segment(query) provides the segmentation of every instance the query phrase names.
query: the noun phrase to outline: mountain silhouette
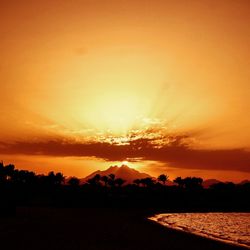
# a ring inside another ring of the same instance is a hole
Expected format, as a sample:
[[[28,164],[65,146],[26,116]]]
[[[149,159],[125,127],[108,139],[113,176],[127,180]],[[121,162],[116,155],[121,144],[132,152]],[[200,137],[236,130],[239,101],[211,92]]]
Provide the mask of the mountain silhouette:
[[[216,179],[206,179],[208,180],[204,180],[202,184],[203,187],[205,188],[209,188],[211,185],[216,184],[222,182]]]
[[[111,174],[114,174],[116,178],[121,178],[127,181],[125,182],[127,183],[131,183],[136,179],[140,179],[144,178],[151,177],[151,176],[145,173],[142,173],[134,169],[127,166],[127,165],[123,165],[119,167],[117,166],[112,166],[105,170],[101,171],[99,170],[92,173],[81,180],[81,182],[84,182],[98,174],[102,176],[107,176]]]
[[[245,179],[247,180],[243,180],[238,184],[243,185],[249,183],[250,183],[250,180],[249,180]]]

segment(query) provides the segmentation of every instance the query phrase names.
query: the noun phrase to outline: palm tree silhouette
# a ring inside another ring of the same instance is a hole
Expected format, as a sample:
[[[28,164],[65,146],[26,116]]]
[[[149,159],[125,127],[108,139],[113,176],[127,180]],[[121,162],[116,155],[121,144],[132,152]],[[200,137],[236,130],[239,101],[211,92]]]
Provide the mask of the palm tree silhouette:
[[[68,180],[68,184],[73,187],[78,187],[80,183],[80,180],[79,179],[75,177],[72,177]]]
[[[107,176],[102,176],[101,179],[104,183],[105,187],[107,187],[109,179]]]
[[[160,176],[156,179],[159,181],[163,183],[164,186],[167,180],[168,180],[168,176],[164,174],[160,174],[162,175],[158,175]]]
[[[185,188],[188,189],[197,189],[202,188],[202,184],[203,180],[202,178],[192,177],[187,177],[183,180]]]
[[[141,182],[141,180],[140,179],[136,179],[132,181],[134,182],[133,183],[137,185],[138,186],[140,186]]]
[[[57,172],[59,173],[56,173],[55,178],[55,183],[56,185],[60,185],[64,184],[65,178],[61,172]]]
[[[145,177],[147,178],[140,179],[142,180],[140,181],[143,186],[145,187],[149,187],[153,186],[154,182],[153,178],[149,177]]]
[[[98,186],[100,183],[101,178],[100,174],[96,174],[93,178],[88,179],[87,182],[88,183],[93,186]]]
[[[180,177],[178,177],[174,179],[173,182],[177,184],[180,188],[183,188],[184,186],[184,180]]]
[[[108,183],[111,187],[114,187],[115,183],[115,175],[113,174],[109,174],[109,178]]]
[[[115,184],[119,185],[117,186],[120,187],[126,182],[125,180],[121,178],[118,178],[114,180]]]

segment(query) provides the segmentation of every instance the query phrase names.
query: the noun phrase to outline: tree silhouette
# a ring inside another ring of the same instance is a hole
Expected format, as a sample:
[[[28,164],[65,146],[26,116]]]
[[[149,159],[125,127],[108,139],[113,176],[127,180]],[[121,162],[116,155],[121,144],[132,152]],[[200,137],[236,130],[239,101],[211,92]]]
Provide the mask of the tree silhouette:
[[[97,186],[101,184],[100,183],[101,178],[100,174],[96,174],[94,177],[87,180],[87,183],[93,186]]]
[[[141,182],[141,180],[139,179],[135,179],[133,182],[135,185],[140,186]]]
[[[121,178],[118,178],[114,180],[115,184],[117,184],[118,187],[121,187],[126,181],[125,180]]]
[[[102,176],[101,179],[104,183],[105,187],[107,187],[109,179],[107,176]]]
[[[115,175],[113,174],[109,174],[109,178],[108,183],[110,186],[110,187],[114,187],[115,185]]]
[[[164,186],[167,180],[168,180],[168,176],[164,174],[160,174],[162,175],[158,175],[160,176],[156,179],[159,181],[163,183]]]
[[[55,175],[53,171],[52,171],[48,173],[47,180],[48,185],[54,185],[55,183]]]
[[[0,162],[0,184],[4,182],[5,180],[5,175],[4,166],[3,162]]]
[[[180,188],[183,188],[184,186],[184,180],[180,177],[178,177],[174,179],[173,182],[177,184]]]
[[[73,187],[78,187],[80,183],[80,180],[79,179],[75,177],[72,177],[68,180],[68,184]]]
[[[11,164],[4,166],[3,162],[0,162],[0,182],[6,182],[6,181],[11,179],[13,175],[15,166],[12,164]]]
[[[114,181],[115,179],[115,174],[109,174],[110,179]]]
[[[50,186],[51,185],[59,186],[64,183],[64,180],[65,178],[62,173],[59,172],[55,174],[52,170],[51,173],[50,171],[47,177],[47,182]]]
[[[64,183],[65,179],[65,178],[61,172],[57,172],[59,173],[56,173],[55,178],[55,184],[58,185],[62,185]]]
[[[183,180],[184,186],[187,189],[198,189],[202,188],[202,184],[203,180],[202,178],[192,177],[187,177]]]
[[[181,189],[175,187],[163,188],[167,181],[168,176],[162,174],[158,176],[157,181],[150,177],[134,180],[133,185],[125,183],[126,179],[118,178],[113,174],[106,176],[101,176],[98,174],[88,180],[86,184],[80,185],[80,180],[75,177],[71,177],[67,182],[68,186],[64,186],[65,182],[65,178],[63,174],[59,172],[54,174],[53,170],[46,175],[37,175],[31,171],[15,169],[15,166],[11,164],[4,166],[3,162],[0,162],[0,189],[1,197],[0,202],[0,217],[1,215],[1,205],[12,206],[27,205],[31,206],[35,204],[48,205],[82,206],[88,204],[95,206],[119,206],[124,203],[127,206],[155,206],[155,208],[167,208],[171,205],[178,210],[186,205],[187,208],[216,209],[230,209],[249,210],[249,203],[248,199],[250,191],[250,183],[235,184],[233,183],[219,183],[212,185],[207,189],[203,189],[202,184],[202,178],[196,177],[187,177],[185,178],[177,177],[174,181]],[[163,198],[167,193],[167,199]],[[112,188],[105,188],[108,186]]]
[[[145,187],[152,187],[154,183],[154,182],[153,178],[149,177],[147,177],[142,179],[141,178],[140,183]]]

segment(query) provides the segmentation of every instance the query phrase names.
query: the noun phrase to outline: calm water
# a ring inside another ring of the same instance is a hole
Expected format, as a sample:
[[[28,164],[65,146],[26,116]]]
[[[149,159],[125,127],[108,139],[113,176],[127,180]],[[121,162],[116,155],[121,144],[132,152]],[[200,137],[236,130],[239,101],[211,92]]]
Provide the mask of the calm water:
[[[157,222],[167,227],[192,233],[222,241],[239,245],[248,247],[250,250],[250,213],[173,213],[169,214],[159,214],[154,216],[149,219]]]

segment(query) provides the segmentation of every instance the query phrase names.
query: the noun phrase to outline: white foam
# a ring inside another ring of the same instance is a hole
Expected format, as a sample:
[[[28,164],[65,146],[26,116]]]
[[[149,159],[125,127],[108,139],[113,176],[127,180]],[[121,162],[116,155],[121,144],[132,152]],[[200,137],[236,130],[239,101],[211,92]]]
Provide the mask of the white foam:
[[[233,244],[242,246],[246,247],[250,249],[250,213],[169,213],[167,214],[159,214],[149,218],[149,219],[157,222],[167,227],[179,230],[196,234],[201,236],[210,238]]]

